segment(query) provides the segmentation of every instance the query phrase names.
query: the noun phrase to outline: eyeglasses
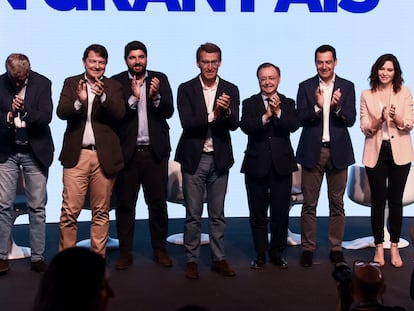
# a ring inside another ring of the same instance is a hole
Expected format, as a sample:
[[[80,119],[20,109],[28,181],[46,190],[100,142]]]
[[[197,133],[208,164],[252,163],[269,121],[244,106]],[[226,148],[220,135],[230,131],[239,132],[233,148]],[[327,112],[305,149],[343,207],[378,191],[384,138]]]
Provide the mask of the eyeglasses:
[[[212,61],[200,60],[201,65],[205,67],[209,66],[210,64],[213,67],[217,67],[220,63],[220,61],[216,60]]]

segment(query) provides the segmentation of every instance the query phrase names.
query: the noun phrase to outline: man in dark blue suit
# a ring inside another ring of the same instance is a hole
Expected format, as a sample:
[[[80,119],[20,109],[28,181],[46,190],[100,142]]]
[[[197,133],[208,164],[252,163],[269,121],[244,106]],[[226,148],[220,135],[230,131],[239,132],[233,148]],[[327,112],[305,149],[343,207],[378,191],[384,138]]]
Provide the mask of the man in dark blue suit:
[[[250,222],[256,255],[251,264],[251,268],[258,269],[262,267],[266,261],[266,252],[268,252],[271,263],[285,270],[289,265],[283,256],[287,243],[289,209],[290,205],[292,181],[292,172],[298,169],[290,139],[290,133],[296,131],[300,126],[295,109],[295,102],[277,91],[280,80],[280,68],[270,63],[264,63],[257,68],[257,76],[261,92],[243,101],[243,106],[240,126],[244,133],[248,135],[248,141],[241,172],[245,174],[245,179],[250,215]],[[268,212],[270,208],[270,244],[268,242]]]
[[[341,246],[345,224],[345,218],[343,198],[347,181],[347,167],[355,162],[354,155],[348,128],[354,125],[356,116],[354,83],[341,78],[335,74],[334,69],[337,63],[336,51],[331,45],[322,45],[315,50],[315,63],[318,75],[300,83],[297,96],[297,113],[303,128],[297,150],[297,160],[302,166],[302,189],[304,196],[304,202],[301,215],[302,233],[301,237],[303,250],[300,261],[301,265],[305,267],[312,267],[314,253],[316,246],[316,209],[323,177],[326,174],[328,189],[329,211],[329,230],[328,234],[330,249],[330,258],[333,263],[345,261]]]
[[[181,164],[183,179],[183,191],[186,208],[186,215],[184,235],[184,244],[187,257],[187,268],[185,276],[190,279],[198,279],[198,261],[200,253],[201,225],[201,218],[203,207],[204,195],[207,191],[207,206],[209,218],[209,225],[210,245],[212,256],[211,270],[225,276],[235,276],[235,271],[228,265],[224,252],[224,231],[225,227],[224,206],[229,170],[234,162],[230,133],[238,128],[239,118],[239,92],[237,86],[220,78],[217,73],[221,63],[221,49],[213,43],[206,43],[199,47],[196,54],[197,64],[200,70],[200,75],[180,85],[178,90],[177,103],[180,119],[183,131],[178,144],[175,160]]]
[[[53,109],[51,94],[51,80],[31,70],[28,56],[21,54],[11,54],[6,61],[7,72],[0,76],[0,273],[5,273],[9,270],[8,255],[8,245],[13,224],[11,214],[16,194],[17,183],[21,166],[23,170],[30,226],[31,270],[38,272],[44,272],[47,267],[43,255],[45,248],[45,224],[46,186],[48,175],[48,171],[53,159],[54,149],[49,123],[51,122]]]
[[[168,119],[173,115],[174,108],[171,88],[166,75],[160,72],[147,70],[147,48],[141,41],[132,41],[125,46],[124,57],[128,70],[111,77],[121,83],[123,87],[126,109],[126,114],[120,125],[118,133],[120,138],[124,159],[125,167],[118,175],[115,187],[117,205],[116,210],[116,219],[118,235],[120,246],[120,256],[115,269],[127,269],[133,262],[132,254],[136,204],[140,187],[143,187],[145,201],[148,205],[150,234],[154,261],[162,266],[171,267],[173,263],[166,250],[166,239],[168,231],[168,219],[166,197],[168,173],[168,161],[171,149],[170,142]]]

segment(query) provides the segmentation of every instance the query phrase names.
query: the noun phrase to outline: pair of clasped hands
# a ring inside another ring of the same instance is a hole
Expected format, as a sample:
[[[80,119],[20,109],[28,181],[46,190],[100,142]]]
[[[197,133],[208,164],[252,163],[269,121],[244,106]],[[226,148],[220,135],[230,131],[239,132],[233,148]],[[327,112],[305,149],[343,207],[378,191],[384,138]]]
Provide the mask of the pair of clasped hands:
[[[342,94],[340,88],[338,88],[333,92],[330,104],[330,107],[334,109],[337,109],[339,105],[339,102],[341,98]],[[317,106],[321,109],[323,109],[324,101],[324,91],[319,87],[318,87],[315,92],[315,97]]]
[[[157,77],[153,77],[150,82],[149,89],[149,97],[154,101],[159,100],[158,93],[160,86],[160,81]],[[131,88],[132,94],[138,101],[140,98],[141,88],[144,79],[139,79],[135,76],[134,75],[131,84]]]
[[[104,83],[102,79],[102,78],[95,77],[95,81],[92,81],[88,80],[91,85],[91,93],[94,94],[99,97],[103,95],[104,93]],[[80,79],[78,84],[77,91],[77,95],[81,103],[85,103],[87,100],[87,85],[86,87],[87,81],[83,79]]]
[[[24,114],[24,100],[22,96],[20,95],[15,95],[15,96],[12,102],[12,114],[13,118],[17,117],[19,113],[22,114]]]
[[[402,118],[396,114],[395,110],[396,110],[395,106],[391,105],[388,109],[388,107],[383,107],[381,113],[381,117],[378,119],[374,119],[371,124],[371,128],[367,129],[365,132],[368,137],[375,135],[375,134],[382,126],[383,122],[385,122],[387,118],[387,113],[391,120],[391,121],[395,123],[397,127],[403,127],[404,123]]]
[[[228,116],[230,113],[230,96],[224,92],[217,98],[216,103],[213,111],[214,113],[214,118],[216,119],[223,113],[227,114]]]
[[[279,115],[281,111],[281,106],[280,108],[281,101],[277,93],[276,93],[267,99],[267,106],[266,110],[265,115],[266,120],[268,120],[274,115]]]

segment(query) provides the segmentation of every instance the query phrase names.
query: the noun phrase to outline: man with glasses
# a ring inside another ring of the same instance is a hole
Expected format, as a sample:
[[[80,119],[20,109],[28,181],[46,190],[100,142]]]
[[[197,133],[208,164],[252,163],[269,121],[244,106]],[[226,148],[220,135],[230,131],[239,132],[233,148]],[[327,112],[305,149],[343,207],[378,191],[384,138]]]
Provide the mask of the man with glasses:
[[[92,217],[90,234],[92,250],[105,257],[109,226],[109,212],[112,190],[116,175],[124,166],[123,158],[119,139],[114,129],[116,125],[123,117],[125,113],[125,109],[121,84],[104,76],[108,58],[108,52],[104,46],[97,44],[93,44],[85,49],[82,60],[85,70],[82,74],[67,78],[64,82],[57,109],[57,114],[60,119],[67,121],[67,126],[64,136],[63,146],[59,158],[63,166],[63,198],[60,221],[60,232],[59,251],[76,246],[77,232],[77,219],[83,207],[86,193],[89,188]]]
[[[53,159],[54,147],[49,124],[52,118],[53,108],[51,94],[51,80],[31,70],[29,59],[25,54],[13,53],[6,60],[6,73],[0,76],[0,274],[4,274],[9,270],[8,251],[13,221],[11,214],[16,194],[16,190],[21,168],[23,169],[29,219],[31,255],[31,270],[38,272],[44,272],[47,268],[43,255],[45,248],[45,224],[46,186],[48,175],[48,171]]]
[[[200,70],[200,75],[180,85],[178,89],[177,106],[183,131],[178,144],[175,160],[180,163],[183,176],[183,191],[186,209],[186,215],[184,235],[184,245],[187,258],[187,265],[185,277],[189,279],[199,279],[198,262],[200,254],[201,224],[204,196],[207,192],[207,204],[209,228],[210,246],[212,258],[211,270],[225,276],[235,276],[235,272],[227,262],[224,251],[224,232],[225,226],[224,203],[227,186],[229,171],[234,162],[230,133],[238,128],[239,118],[239,92],[237,86],[220,78],[218,72],[221,62],[221,49],[213,43],[205,43],[198,48],[196,54],[197,65]]]

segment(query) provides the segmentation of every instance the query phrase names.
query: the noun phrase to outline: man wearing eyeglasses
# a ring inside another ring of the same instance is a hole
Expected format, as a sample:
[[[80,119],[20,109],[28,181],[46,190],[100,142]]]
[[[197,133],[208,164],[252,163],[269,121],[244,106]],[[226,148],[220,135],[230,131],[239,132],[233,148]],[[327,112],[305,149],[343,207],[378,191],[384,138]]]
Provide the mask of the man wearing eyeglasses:
[[[53,159],[54,147],[49,124],[52,118],[53,108],[51,94],[51,80],[31,70],[29,59],[25,54],[13,53],[6,60],[6,73],[0,76],[0,274],[6,273],[9,269],[8,252],[11,232],[13,223],[10,213],[13,208],[19,176],[22,168],[24,177],[30,226],[31,266],[31,270],[38,272],[44,272],[47,267],[43,255],[45,248],[45,234],[46,226],[45,222],[46,188],[49,168]]]
[[[235,276],[235,272],[227,262],[224,251],[224,232],[225,226],[224,207],[229,171],[234,162],[230,133],[238,128],[239,118],[239,107],[240,101],[238,87],[218,76],[218,71],[221,64],[221,49],[213,43],[205,43],[198,48],[196,54],[197,65],[200,70],[200,75],[180,85],[178,89],[177,106],[183,131],[178,144],[175,159],[180,163],[183,176],[183,191],[186,209],[186,215],[184,235],[184,245],[187,258],[187,265],[185,277],[189,279],[199,279],[198,262],[200,254],[201,224],[201,217],[203,208],[204,194],[207,193],[207,204],[209,228],[210,246],[212,258],[211,270],[225,276]]]

